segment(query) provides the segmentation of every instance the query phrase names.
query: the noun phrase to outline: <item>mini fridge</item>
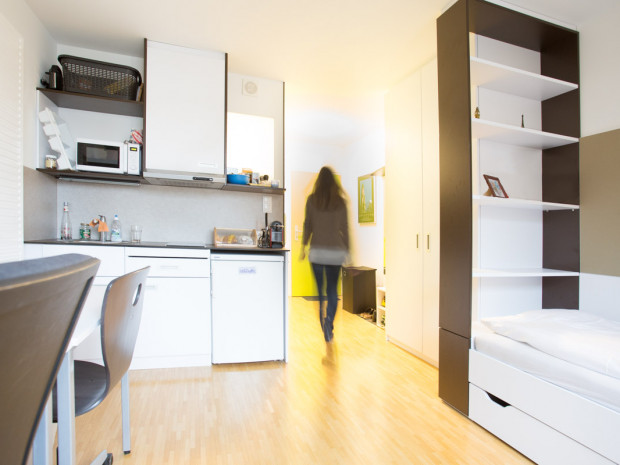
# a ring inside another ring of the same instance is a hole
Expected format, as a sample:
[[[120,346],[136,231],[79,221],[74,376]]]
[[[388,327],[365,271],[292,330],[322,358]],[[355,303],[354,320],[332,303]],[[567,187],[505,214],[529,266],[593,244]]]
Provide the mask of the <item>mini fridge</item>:
[[[284,256],[264,253],[245,254],[227,253],[211,253],[212,327],[212,363],[216,364],[284,360],[285,356]]]

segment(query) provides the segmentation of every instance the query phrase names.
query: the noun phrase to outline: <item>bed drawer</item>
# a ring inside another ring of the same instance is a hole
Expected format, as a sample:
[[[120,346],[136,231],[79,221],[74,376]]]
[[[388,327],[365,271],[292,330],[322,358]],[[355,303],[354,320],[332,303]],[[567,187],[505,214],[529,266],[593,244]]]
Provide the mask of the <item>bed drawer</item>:
[[[469,359],[469,376],[470,386],[474,385],[482,390],[493,394],[515,407],[517,410],[553,430],[593,451],[611,461],[601,463],[620,463],[620,444],[617,439],[617,431],[620,431],[620,414],[605,407],[488,356],[474,350],[470,350]]]
[[[542,465],[546,464],[581,465],[585,464],[594,465],[614,465],[612,462],[532,417],[509,405],[503,405],[494,400],[483,390],[470,383],[469,394],[469,415],[471,419],[537,463]]]

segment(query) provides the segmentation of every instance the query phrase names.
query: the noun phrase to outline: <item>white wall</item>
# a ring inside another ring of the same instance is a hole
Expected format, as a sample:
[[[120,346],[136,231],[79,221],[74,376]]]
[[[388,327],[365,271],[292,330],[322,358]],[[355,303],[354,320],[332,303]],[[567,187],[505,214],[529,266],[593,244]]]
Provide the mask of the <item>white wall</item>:
[[[381,178],[376,179],[375,190],[376,194],[375,201],[377,207],[374,225],[358,225],[357,220],[357,180],[359,176],[367,175],[384,166],[385,158],[384,130],[382,124],[361,123],[337,113],[305,111],[293,106],[286,114],[286,156],[287,190],[290,186],[290,173],[294,171],[318,172],[322,166],[329,165],[341,176],[342,184],[350,200],[349,211],[352,240],[352,265],[376,268],[377,285],[383,285],[383,183]],[[383,106],[382,99],[371,99],[369,104],[375,107],[376,121],[383,121]],[[290,194],[286,202],[286,218],[291,218]],[[290,224],[286,224],[287,243],[291,245]],[[350,138],[351,133],[357,133],[358,137]]]
[[[610,9],[594,17],[580,26],[580,59],[581,133],[582,137],[588,136],[620,128],[620,28],[620,3]],[[589,312],[620,320],[620,278],[616,277],[590,274],[583,274],[580,278],[580,309]]]
[[[351,211],[352,257],[354,266],[365,266],[377,269],[376,282],[378,286],[384,284],[383,264],[384,210],[384,185],[382,176],[375,176],[375,224],[358,224],[357,184],[359,176],[369,175],[385,165],[385,139],[384,128],[380,127],[367,134],[361,139],[345,148],[345,156],[339,164],[339,171],[342,175],[343,185],[350,198]],[[383,112],[382,106],[379,111]]]
[[[593,18],[579,28],[580,36],[581,124],[581,133],[582,137],[620,128],[620,30],[618,26],[620,22],[620,2],[616,6]]]
[[[23,40],[24,76],[24,138],[23,142],[24,154],[24,165],[32,168],[36,168],[36,133],[38,129],[38,122],[36,116],[36,87],[40,87],[40,80],[51,65],[56,62],[56,43],[38,19],[23,0],[1,0],[0,5],[0,11],[5,17],[21,35]]]

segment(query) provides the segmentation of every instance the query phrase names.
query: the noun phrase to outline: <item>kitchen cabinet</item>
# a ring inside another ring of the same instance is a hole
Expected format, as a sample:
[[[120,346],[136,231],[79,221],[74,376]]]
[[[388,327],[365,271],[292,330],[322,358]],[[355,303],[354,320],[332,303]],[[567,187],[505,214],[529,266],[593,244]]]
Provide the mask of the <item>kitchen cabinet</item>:
[[[103,299],[107,286],[111,280],[124,274],[124,253],[122,247],[112,247],[60,245],[40,244],[24,244],[25,258],[29,259],[75,253],[91,256],[100,259],[100,265],[84,305],[84,312],[92,308],[94,313],[101,310]],[[102,364],[101,339],[100,332],[96,331],[87,338],[75,349],[74,354],[76,359],[89,361]]]
[[[484,317],[506,315],[536,308],[578,308],[579,240],[579,39],[575,32],[481,0],[460,0],[438,19],[438,46],[441,194],[440,358],[439,396],[464,414],[469,414],[468,354],[473,322]],[[483,173],[500,178],[509,198],[487,197]]]
[[[193,49],[146,40],[146,110],[145,133],[145,177],[172,173],[187,174],[225,179],[225,135],[227,54],[220,52]]]
[[[436,61],[434,60],[392,88],[386,96],[385,105],[386,133],[385,223],[386,239],[386,274],[385,293],[390,302],[390,314],[386,321],[386,337],[391,341],[434,365],[438,365],[438,294],[439,272],[439,182],[438,124]]]
[[[177,367],[184,366],[203,366],[211,364],[211,299],[210,276],[210,250],[202,250],[132,247],[126,247],[125,267],[127,272],[149,266],[150,270],[146,285],[142,318],[131,369]]]

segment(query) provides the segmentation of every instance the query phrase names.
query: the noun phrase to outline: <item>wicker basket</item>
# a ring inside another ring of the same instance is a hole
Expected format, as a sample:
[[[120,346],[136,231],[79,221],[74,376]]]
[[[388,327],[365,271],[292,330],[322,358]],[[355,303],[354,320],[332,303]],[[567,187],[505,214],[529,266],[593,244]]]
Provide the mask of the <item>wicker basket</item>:
[[[59,55],[58,60],[63,70],[63,89],[67,91],[121,99],[130,100],[136,100],[138,90],[142,82],[140,73],[136,69],[126,66],[66,55]]]

